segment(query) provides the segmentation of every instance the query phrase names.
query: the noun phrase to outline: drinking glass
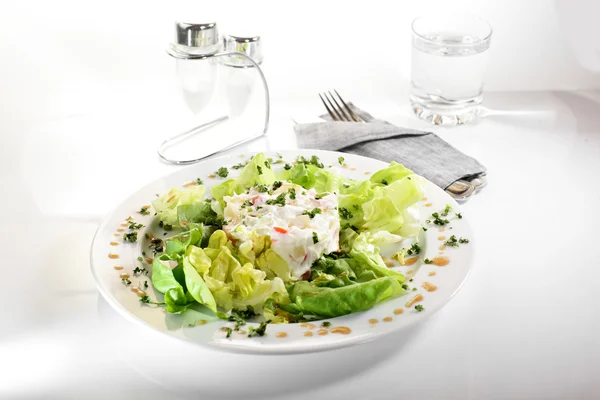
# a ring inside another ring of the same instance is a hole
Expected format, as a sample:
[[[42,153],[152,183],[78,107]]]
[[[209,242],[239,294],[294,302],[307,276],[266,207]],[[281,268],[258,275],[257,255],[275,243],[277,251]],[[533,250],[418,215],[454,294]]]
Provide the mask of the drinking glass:
[[[479,114],[482,101],[483,80],[488,57],[492,29],[484,20],[474,15],[444,13],[446,14],[421,16],[412,22],[412,54],[410,99],[412,110],[418,117],[437,125],[451,125],[464,124],[475,120]]]

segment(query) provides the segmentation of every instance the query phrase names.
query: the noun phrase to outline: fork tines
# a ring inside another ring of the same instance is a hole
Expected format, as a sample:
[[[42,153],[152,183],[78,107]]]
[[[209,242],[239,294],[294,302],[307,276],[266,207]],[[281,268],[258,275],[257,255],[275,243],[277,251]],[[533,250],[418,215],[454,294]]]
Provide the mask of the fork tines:
[[[339,100],[339,103],[331,92],[320,94],[319,95],[327,111],[333,120],[337,121],[358,122],[363,122],[352,110],[335,89],[333,89]]]

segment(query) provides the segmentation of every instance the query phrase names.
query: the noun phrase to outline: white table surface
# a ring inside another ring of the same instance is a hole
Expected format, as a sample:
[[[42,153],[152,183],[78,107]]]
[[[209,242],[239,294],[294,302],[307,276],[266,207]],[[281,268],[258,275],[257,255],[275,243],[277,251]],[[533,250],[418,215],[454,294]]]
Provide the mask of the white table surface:
[[[600,91],[571,92],[487,93],[486,104],[495,109],[532,111],[524,114],[510,113],[489,117],[474,125],[434,130],[442,137],[487,166],[489,185],[462,207],[474,231],[475,267],[466,284],[449,305],[417,327],[368,344],[330,352],[292,356],[254,356],[230,354],[181,343],[121,318],[98,294],[89,267],[89,245],[102,216],[138,187],[178,168],[161,163],[155,153],[156,144],[169,132],[170,119],[150,113],[147,105],[122,109],[118,99],[102,108],[55,116],[41,113],[4,118],[0,123],[2,135],[0,180],[4,188],[0,201],[2,213],[2,262],[0,282],[0,398],[153,398],[182,399],[188,398],[383,399],[477,399],[600,398],[600,314],[597,301],[600,276],[600,247],[597,243],[600,218]],[[314,95],[275,98],[269,136],[233,152],[272,150],[296,147],[290,117],[301,112],[307,115],[322,112]],[[428,126],[412,117],[402,93],[394,98],[374,93],[367,97],[346,88],[345,95],[378,116],[415,128]]]

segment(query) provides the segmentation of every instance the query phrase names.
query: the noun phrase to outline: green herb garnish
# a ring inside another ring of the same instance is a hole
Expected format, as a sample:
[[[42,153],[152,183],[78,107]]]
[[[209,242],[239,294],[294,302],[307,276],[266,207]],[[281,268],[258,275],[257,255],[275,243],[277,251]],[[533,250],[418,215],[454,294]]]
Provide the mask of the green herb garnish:
[[[414,307],[417,312],[421,312],[424,311],[424,307],[423,306],[419,304],[420,305],[415,305],[415,307]]]
[[[303,215],[308,215],[311,219],[315,217],[317,214],[321,214],[322,212],[322,210],[321,209],[317,207],[310,211],[305,210],[302,214]]]
[[[229,172],[227,168],[225,167],[221,167],[217,170],[216,175],[218,175],[220,177],[225,178],[228,176]]]
[[[458,219],[462,219],[463,218],[461,213],[459,212],[460,213],[455,213],[455,214]]]
[[[292,187],[291,189],[290,187],[288,191],[290,199],[294,200],[295,198],[296,200],[296,192],[295,188]]]
[[[273,184],[273,190],[276,190],[282,186],[282,182],[280,181],[275,181]]]
[[[200,178],[198,178],[197,177],[196,182],[198,185],[202,185],[203,184],[203,180]]]
[[[266,333],[267,324],[268,324],[272,321],[270,320],[266,321],[262,321],[258,327],[257,328],[251,327],[249,327],[249,332],[248,337],[259,336],[264,336]]]
[[[353,214],[346,208],[345,207],[341,207],[340,209],[339,207],[339,214],[342,219],[351,219],[353,218]]]
[[[324,321],[321,325],[321,327],[326,328],[330,327],[331,326],[331,322],[329,321]]]
[[[141,209],[137,212],[143,215],[148,215],[150,214],[149,209],[148,207],[141,207]]]
[[[408,248],[407,255],[411,256],[413,255],[417,255],[420,253],[421,249],[419,244],[417,243],[414,243],[409,250]]]
[[[286,197],[286,193],[281,193],[274,199],[270,199],[266,201],[266,204],[269,205],[276,205],[285,206],[286,202],[285,195]]]
[[[432,215],[433,218],[434,216],[434,220],[433,221],[429,220],[426,221],[429,223],[433,222],[433,224],[441,226],[443,226],[450,223],[448,219],[441,219],[438,212],[434,212]]]
[[[283,170],[290,170],[292,167],[290,164],[286,163],[283,168],[285,169]]]
[[[341,166],[344,162],[344,157],[340,157],[342,156],[338,157],[338,162]]]
[[[144,225],[140,223],[135,223],[135,221],[130,221],[128,228],[130,230],[136,230],[140,229],[145,226]]]
[[[132,231],[134,232],[124,233],[123,238],[124,241],[127,242],[135,243],[137,240],[137,236],[138,232],[136,231]]]
[[[442,216],[447,216],[448,214],[452,209],[453,208],[449,205],[446,205],[445,209],[441,213]]]
[[[263,174],[262,169],[263,168],[259,165],[256,166],[258,174],[258,175],[262,175]]]
[[[425,258],[424,261],[425,264],[431,264],[432,262],[433,261],[428,258]]]
[[[319,239],[318,240],[318,236],[316,232],[313,232],[312,235],[313,242],[314,244],[318,243]]]
[[[163,302],[155,302],[150,299],[148,295],[145,295],[140,298],[140,300],[141,302],[147,304],[161,305],[165,305],[165,303]]]

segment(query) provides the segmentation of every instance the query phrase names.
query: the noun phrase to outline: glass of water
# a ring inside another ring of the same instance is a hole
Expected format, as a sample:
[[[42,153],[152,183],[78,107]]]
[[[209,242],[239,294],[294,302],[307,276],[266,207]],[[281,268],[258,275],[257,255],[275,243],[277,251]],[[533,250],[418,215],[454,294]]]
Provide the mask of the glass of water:
[[[440,14],[420,17],[414,20],[412,26],[412,57],[410,99],[412,110],[419,117],[437,125],[451,125],[464,124],[475,120],[479,114],[482,100],[483,81],[492,31],[491,27],[481,18],[467,14]]]

